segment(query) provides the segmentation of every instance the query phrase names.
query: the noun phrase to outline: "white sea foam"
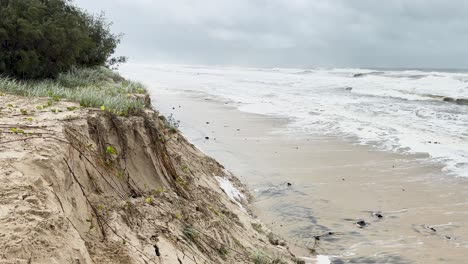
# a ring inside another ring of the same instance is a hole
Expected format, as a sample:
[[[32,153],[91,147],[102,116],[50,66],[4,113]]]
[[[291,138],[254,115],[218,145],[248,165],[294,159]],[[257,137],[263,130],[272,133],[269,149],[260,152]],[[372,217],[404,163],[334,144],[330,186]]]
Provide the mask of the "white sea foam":
[[[215,177],[219,184],[222,190],[242,209],[244,209],[241,203],[245,198],[244,194],[243,194],[234,186],[230,180],[224,177],[216,176]]]
[[[304,261],[307,264],[331,264],[331,261],[329,257],[325,255],[318,255],[314,258],[308,257],[300,257],[300,259]]]
[[[168,65],[126,65],[121,69],[124,76],[143,81],[151,89],[170,91],[197,91],[233,101],[241,111],[287,117],[292,119],[291,130],[300,133],[318,133],[357,137],[362,144],[371,144],[383,149],[401,152],[415,152],[428,153],[432,159],[444,163],[444,170],[451,174],[468,177],[468,105],[442,101],[443,97],[449,97],[455,99],[468,99],[468,73],[458,72],[394,71],[355,69],[265,69]]]
[[[318,255],[317,258],[317,264],[331,264],[331,261],[329,257],[324,255]]]

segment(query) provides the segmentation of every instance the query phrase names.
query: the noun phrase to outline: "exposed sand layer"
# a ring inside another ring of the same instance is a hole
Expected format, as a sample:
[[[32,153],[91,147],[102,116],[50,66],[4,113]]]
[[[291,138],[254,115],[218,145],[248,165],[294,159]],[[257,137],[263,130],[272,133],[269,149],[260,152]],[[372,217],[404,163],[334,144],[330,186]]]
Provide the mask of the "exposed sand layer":
[[[54,102],[52,106],[43,108],[38,106],[47,105],[47,98],[26,98],[2,94],[0,98],[0,217],[0,263],[209,263],[251,263],[253,254],[262,251],[272,259],[277,257],[291,263],[293,258],[282,241],[277,240],[270,243],[272,236],[267,228],[249,215],[246,202],[249,195],[242,184],[218,163],[202,153],[177,132],[173,132],[156,112],[149,110],[139,116],[127,117],[117,117],[94,109],[80,109],[78,105],[68,102]]]
[[[327,136],[274,133],[279,130],[285,131],[288,120],[239,112],[232,102],[224,102],[204,94],[189,92],[182,94],[155,91],[153,99],[164,114],[173,113],[175,118],[182,121],[181,131],[201,149],[221,162],[254,190],[256,213],[262,220],[293,244],[295,252],[308,253],[304,248],[313,248],[317,253],[335,256],[333,263],[465,263],[468,256],[468,179],[443,175],[440,165],[427,163],[424,154],[407,155],[379,151],[372,147],[354,144],[351,140],[343,140]],[[360,227],[356,223],[362,220],[365,227]]]

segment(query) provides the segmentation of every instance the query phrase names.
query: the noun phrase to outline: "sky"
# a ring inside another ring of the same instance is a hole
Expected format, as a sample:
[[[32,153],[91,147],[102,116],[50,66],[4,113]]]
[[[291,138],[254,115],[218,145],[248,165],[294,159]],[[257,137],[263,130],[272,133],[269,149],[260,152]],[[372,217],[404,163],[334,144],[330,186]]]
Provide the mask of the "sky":
[[[125,34],[117,53],[128,57],[133,63],[163,63],[248,66],[257,67],[375,67],[398,68],[468,68],[468,0],[463,0],[74,0],[75,4],[93,13],[105,12],[107,18],[113,22],[112,31]]]

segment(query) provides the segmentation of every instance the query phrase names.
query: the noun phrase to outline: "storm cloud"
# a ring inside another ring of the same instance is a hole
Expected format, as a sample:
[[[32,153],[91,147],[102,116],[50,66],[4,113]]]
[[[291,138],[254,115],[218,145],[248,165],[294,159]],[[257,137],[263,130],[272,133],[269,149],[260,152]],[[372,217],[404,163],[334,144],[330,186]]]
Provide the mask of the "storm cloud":
[[[234,0],[230,1],[214,0],[131,0],[75,0],[75,4],[94,13],[105,11],[107,17],[114,22],[113,30],[125,34],[118,54],[129,56],[132,62],[185,63],[280,67],[338,66],[343,67],[385,67],[468,68],[468,1],[464,0],[328,0]]]

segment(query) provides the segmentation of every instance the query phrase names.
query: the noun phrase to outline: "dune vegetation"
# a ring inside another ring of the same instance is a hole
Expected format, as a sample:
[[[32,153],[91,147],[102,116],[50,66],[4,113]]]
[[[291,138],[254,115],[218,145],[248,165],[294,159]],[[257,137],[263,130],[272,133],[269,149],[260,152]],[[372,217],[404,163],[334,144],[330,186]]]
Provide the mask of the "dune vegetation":
[[[35,80],[19,80],[9,77],[0,78],[0,91],[6,93],[24,96],[49,97],[51,101],[57,101],[61,99],[65,99],[79,103],[83,107],[95,107],[119,115],[131,115],[140,112],[146,105],[145,99],[146,91],[144,87],[141,83],[126,80],[110,69],[103,67],[96,67],[94,68],[74,68],[65,73],[60,73],[55,79]]]

